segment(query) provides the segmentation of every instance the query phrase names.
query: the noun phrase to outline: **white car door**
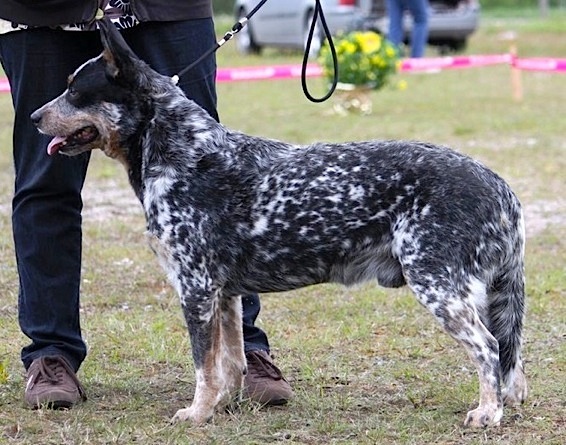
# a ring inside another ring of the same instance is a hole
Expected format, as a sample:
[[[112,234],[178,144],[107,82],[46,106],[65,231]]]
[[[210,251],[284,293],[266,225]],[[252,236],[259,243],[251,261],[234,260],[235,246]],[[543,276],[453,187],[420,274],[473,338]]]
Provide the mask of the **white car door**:
[[[302,7],[306,2],[303,0],[268,0],[251,20],[250,22],[253,27],[255,36],[258,44],[264,44],[287,45],[301,41],[300,26],[301,15],[303,14]],[[257,2],[251,1],[247,3],[253,8]],[[257,17],[257,21],[253,19]]]
[[[299,0],[283,0],[279,2],[283,5],[280,11],[282,20],[285,24],[284,32],[283,32],[282,37],[285,43],[299,46],[302,45],[305,25],[305,15],[309,7],[309,3],[315,3],[311,1]]]

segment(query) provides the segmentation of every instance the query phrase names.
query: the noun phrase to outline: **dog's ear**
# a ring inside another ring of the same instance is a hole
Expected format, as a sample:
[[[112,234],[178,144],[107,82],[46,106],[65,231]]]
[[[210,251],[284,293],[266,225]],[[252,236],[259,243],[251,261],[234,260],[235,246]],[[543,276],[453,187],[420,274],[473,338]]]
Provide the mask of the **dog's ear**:
[[[113,79],[122,76],[135,75],[136,63],[140,60],[127,44],[121,34],[109,18],[105,16],[98,21],[99,28],[101,35],[101,39],[103,47],[103,51],[102,55],[107,64],[107,72]]]

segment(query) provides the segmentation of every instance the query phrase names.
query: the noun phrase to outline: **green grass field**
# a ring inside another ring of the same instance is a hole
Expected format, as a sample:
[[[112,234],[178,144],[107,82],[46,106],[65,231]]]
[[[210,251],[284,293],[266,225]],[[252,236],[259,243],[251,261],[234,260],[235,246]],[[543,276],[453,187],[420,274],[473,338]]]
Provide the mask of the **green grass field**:
[[[478,403],[478,382],[470,361],[406,289],[388,291],[369,284],[351,289],[325,284],[282,295],[263,295],[260,325],[268,332],[276,360],[295,390],[296,398],[287,406],[262,410],[245,403],[234,413],[221,413],[208,425],[196,429],[187,424],[170,425],[169,418],[192,399],[194,380],[188,338],[176,295],[172,291],[144,239],[144,219],[121,166],[97,153],[93,158],[85,188],[82,326],[90,352],[79,374],[89,394],[88,402],[70,411],[29,411],[23,405],[24,372],[18,356],[27,339],[19,331],[17,316],[17,282],[11,232],[10,206],[13,180],[11,157],[12,104],[7,93],[0,100],[0,444],[443,444],[562,444],[566,435],[566,197],[566,159],[565,155],[566,77],[562,74],[523,72],[524,101],[517,103],[512,97],[509,66],[500,66],[427,74],[404,74],[398,78],[408,81],[408,90],[387,89],[373,94],[373,115],[333,115],[331,103],[311,104],[303,97],[298,80],[219,84],[220,117],[227,126],[250,133],[299,143],[371,139],[420,139],[448,145],[477,158],[502,175],[509,182],[524,204],[528,239],[526,252],[528,307],[524,356],[531,394],[524,406],[506,410],[501,427],[478,431],[461,427],[467,411]],[[500,38],[506,31],[515,30],[520,55],[565,57],[564,13],[544,18],[488,16],[466,50],[468,54],[506,53],[510,43]],[[262,57],[244,58],[236,54],[231,42],[218,53],[219,67],[300,62],[300,53],[269,51]],[[308,81],[315,92],[325,89],[320,78]],[[218,28],[220,34],[230,26],[229,19],[221,19]]]

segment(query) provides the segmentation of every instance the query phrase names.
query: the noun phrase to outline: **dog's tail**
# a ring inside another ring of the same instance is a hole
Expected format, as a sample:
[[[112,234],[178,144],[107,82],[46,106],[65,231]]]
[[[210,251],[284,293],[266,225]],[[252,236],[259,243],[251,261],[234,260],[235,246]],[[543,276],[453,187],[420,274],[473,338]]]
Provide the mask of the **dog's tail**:
[[[525,307],[524,249],[524,224],[522,215],[519,215],[514,238],[510,244],[511,250],[505,259],[505,264],[492,282],[489,293],[489,305],[488,309],[489,325],[489,330],[499,343],[499,353],[504,400],[508,403],[522,403],[526,397],[527,391],[526,381],[524,375],[521,353],[522,347],[522,336]]]

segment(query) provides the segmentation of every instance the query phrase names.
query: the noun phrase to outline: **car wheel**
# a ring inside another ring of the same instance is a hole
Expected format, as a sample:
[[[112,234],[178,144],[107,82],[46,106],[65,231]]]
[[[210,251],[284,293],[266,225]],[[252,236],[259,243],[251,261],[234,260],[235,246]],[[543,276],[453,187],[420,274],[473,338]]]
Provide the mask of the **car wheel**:
[[[465,39],[456,39],[458,40],[453,40],[451,44],[451,47],[454,52],[459,52],[464,51],[467,45],[467,40]]]
[[[309,51],[308,57],[311,59],[315,59],[319,54],[322,47],[322,27],[318,21],[315,26],[315,27],[311,44]],[[307,51],[306,50],[308,39],[309,34],[312,22],[314,15],[314,11],[309,11],[306,18],[304,26],[303,37],[303,50]]]
[[[462,52],[466,47],[467,43],[467,39],[460,39],[456,40],[451,40],[443,42],[438,44],[438,51],[440,55],[448,55],[453,53]]]
[[[249,20],[246,25],[236,35],[236,46],[239,52],[246,55],[255,54],[259,54],[261,50],[260,46],[256,44],[253,35],[252,26]],[[242,9],[239,12],[237,19],[238,20],[246,16],[246,11]]]

